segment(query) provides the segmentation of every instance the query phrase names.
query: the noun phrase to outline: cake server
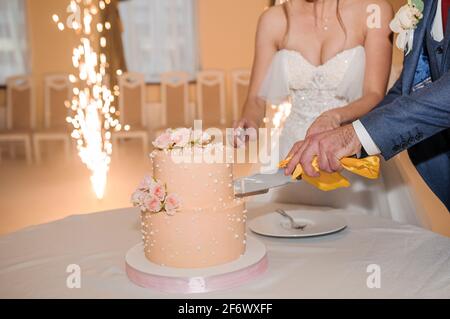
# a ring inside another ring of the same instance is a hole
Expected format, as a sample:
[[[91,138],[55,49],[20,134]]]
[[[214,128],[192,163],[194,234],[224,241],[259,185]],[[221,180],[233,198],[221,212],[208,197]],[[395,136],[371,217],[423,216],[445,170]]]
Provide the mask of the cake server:
[[[284,171],[286,169],[280,169],[272,174],[256,174],[249,176],[244,177],[234,180],[234,184],[235,196],[238,198],[242,198],[257,195],[263,194],[267,193],[270,189],[283,186],[292,183],[298,182],[298,180],[293,180],[291,176],[285,176]]]

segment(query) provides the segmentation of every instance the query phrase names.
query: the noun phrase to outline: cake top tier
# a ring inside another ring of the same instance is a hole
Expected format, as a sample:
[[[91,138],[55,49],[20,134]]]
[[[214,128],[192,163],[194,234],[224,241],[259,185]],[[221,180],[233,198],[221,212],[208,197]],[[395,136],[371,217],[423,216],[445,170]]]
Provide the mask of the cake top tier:
[[[152,158],[153,172],[153,176],[167,185],[167,189],[178,194],[183,201],[182,206],[183,209],[194,209],[220,207],[228,204],[234,201],[234,190],[233,183],[232,164],[223,163],[196,163],[191,161],[181,162],[174,161],[173,154],[162,151],[155,151]]]
[[[168,129],[153,142],[156,149],[150,154],[154,176],[145,178],[131,198],[134,205],[140,207],[142,211],[156,213],[163,211],[171,215],[176,212],[187,211],[210,212],[222,210],[240,203],[234,196],[234,191],[232,167],[233,149],[227,148],[220,143],[213,143],[213,138],[206,133],[186,128]]]
[[[213,144],[213,139],[210,135],[205,132],[201,131],[193,130],[189,128],[179,128],[175,129],[168,129],[163,133],[157,137],[153,143],[153,145],[157,150],[166,151],[177,150],[181,150],[191,148],[204,148],[208,146]]]

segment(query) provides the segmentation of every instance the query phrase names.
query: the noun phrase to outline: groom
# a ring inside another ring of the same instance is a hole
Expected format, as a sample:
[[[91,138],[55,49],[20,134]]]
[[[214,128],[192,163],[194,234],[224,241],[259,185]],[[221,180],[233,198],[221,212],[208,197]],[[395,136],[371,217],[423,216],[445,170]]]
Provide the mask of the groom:
[[[403,73],[385,98],[373,111],[352,124],[330,131],[312,136],[295,144],[291,151],[293,158],[286,170],[286,174],[290,174],[298,163],[302,164],[305,173],[312,177],[318,175],[311,165],[313,157],[317,155],[321,169],[328,172],[333,172],[342,169],[339,160],[344,157],[361,153],[371,155],[381,154],[387,161],[407,148],[411,159],[424,180],[450,211],[450,19],[449,14],[450,0],[425,0],[423,17],[414,32],[414,42],[411,52],[405,56]]]

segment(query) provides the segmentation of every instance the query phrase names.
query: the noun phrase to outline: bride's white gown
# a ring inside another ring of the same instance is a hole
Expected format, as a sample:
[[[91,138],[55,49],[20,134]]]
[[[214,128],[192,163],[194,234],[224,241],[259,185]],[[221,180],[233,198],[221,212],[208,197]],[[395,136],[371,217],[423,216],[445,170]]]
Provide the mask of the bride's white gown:
[[[339,53],[322,65],[318,66],[313,65],[298,52],[285,49],[277,52],[274,58],[260,91],[260,96],[273,104],[277,104],[289,100],[292,105],[291,112],[285,123],[281,134],[279,146],[281,158],[285,158],[294,143],[305,138],[306,132],[315,119],[325,111],[348,104],[362,96],[365,68],[365,52],[364,47],[358,46]],[[266,196],[259,197],[255,200],[268,200],[281,202],[342,208],[354,211],[360,211],[373,215],[387,217],[402,222],[419,224],[417,214],[411,196],[409,188],[403,180],[394,163],[382,161],[382,177],[378,180],[374,181],[350,174],[345,174],[352,184],[351,188],[337,190],[330,192],[323,192],[306,183],[299,183],[273,190]]]

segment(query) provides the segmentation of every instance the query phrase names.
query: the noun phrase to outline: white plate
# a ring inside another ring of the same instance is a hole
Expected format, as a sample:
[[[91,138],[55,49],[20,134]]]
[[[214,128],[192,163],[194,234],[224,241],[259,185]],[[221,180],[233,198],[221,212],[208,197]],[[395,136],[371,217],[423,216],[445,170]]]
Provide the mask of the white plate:
[[[297,210],[286,210],[287,213],[292,216],[297,223],[303,224],[307,225],[304,231],[290,228],[290,221],[286,218],[275,212],[258,217],[249,222],[249,227],[253,232],[263,236],[295,238],[319,236],[335,233],[345,229],[347,226],[345,219],[330,212],[316,212]]]

